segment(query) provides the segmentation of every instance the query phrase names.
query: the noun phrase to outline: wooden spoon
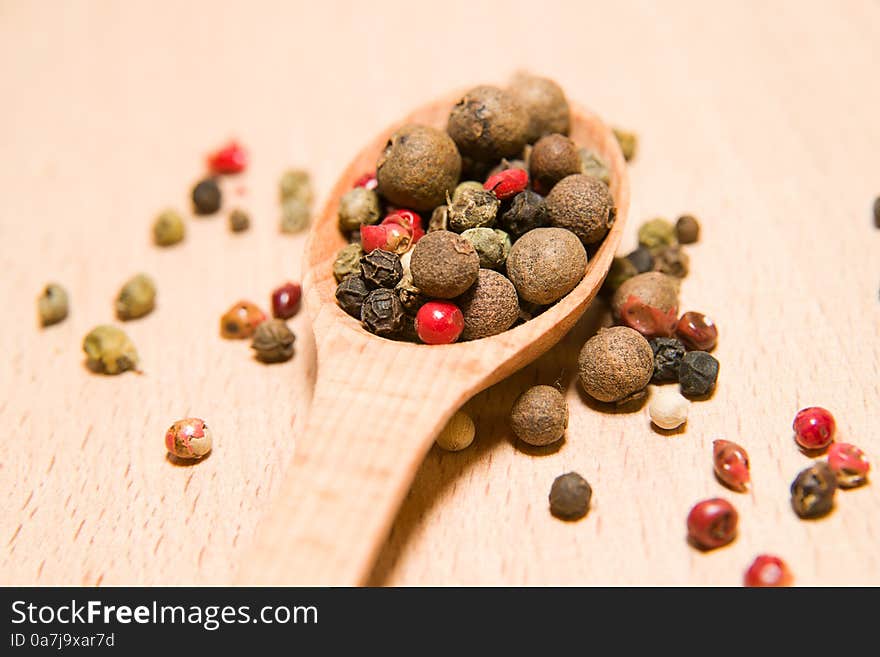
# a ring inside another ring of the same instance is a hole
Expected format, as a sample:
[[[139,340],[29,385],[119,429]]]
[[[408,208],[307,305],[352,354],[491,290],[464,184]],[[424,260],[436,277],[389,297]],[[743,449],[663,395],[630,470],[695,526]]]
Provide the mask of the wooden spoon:
[[[539,316],[504,333],[476,341],[440,346],[427,346],[389,340],[372,335],[336,305],[332,264],[339,249],[347,242],[337,229],[338,201],[360,175],[374,169],[377,157],[394,131],[405,123],[416,122],[443,128],[456,97],[432,102],[380,134],[354,158],[334,187],[320,217],[314,222],[306,249],[305,304],[313,322],[319,371],[306,427],[296,438],[295,454],[275,498],[258,525],[253,545],[246,554],[237,582],[252,585],[356,585],[364,583],[398,509],[423,458],[449,417],[476,393],[510,375],[554,346],[573,326],[600,288],[621,238],[629,204],[629,190],[625,162],[613,134],[593,113],[573,107],[571,136],[577,144],[595,150],[611,168],[611,190],[617,206],[617,218],[607,237],[588,263],[585,277],[571,293]]]

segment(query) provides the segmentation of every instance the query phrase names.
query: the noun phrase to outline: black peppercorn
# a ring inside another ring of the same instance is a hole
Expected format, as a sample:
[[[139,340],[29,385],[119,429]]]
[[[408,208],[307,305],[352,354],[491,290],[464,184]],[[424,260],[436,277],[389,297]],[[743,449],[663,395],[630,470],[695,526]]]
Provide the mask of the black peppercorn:
[[[403,330],[405,320],[404,309],[398,297],[393,290],[382,288],[371,291],[364,300],[361,312],[361,319],[366,329],[375,334],[384,337],[392,337],[398,334]]]
[[[532,229],[547,226],[549,219],[546,204],[543,197],[533,191],[527,190],[516,195],[511,202],[510,206],[507,210],[500,214],[498,222],[502,228],[516,239]]]
[[[551,513],[555,516],[568,520],[573,520],[583,517],[587,512],[590,504],[592,493],[591,487],[587,481],[577,473],[572,472],[556,477],[552,485],[549,497]]]
[[[710,394],[714,388],[717,380],[719,369],[719,361],[705,351],[692,351],[685,354],[680,363],[678,373],[682,394],[689,397],[701,397]]]
[[[336,290],[336,298],[339,305],[345,312],[357,319],[361,319],[361,311],[364,300],[368,294],[369,290],[365,282],[361,276],[355,275],[351,275],[341,281]]]
[[[654,355],[654,366],[652,382],[675,381],[679,379],[679,367],[687,349],[679,339],[659,337],[649,341]]]
[[[873,208],[873,212],[874,220],[875,227],[880,228],[880,195],[875,200]]]
[[[638,273],[652,272],[654,261],[653,257],[649,249],[641,246],[626,256],[632,263],[635,266]]]
[[[197,183],[193,189],[191,195],[195,213],[201,215],[207,215],[215,213],[220,209],[222,196],[220,189],[215,179],[211,178],[207,178]]]
[[[403,268],[398,255],[388,251],[377,249],[361,258],[360,265],[362,277],[370,288],[394,288],[400,281],[403,275]]]
[[[835,476],[829,465],[823,460],[800,472],[791,485],[791,505],[800,518],[813,518],[820,517],[826,514],[832,509],[837,485]]]

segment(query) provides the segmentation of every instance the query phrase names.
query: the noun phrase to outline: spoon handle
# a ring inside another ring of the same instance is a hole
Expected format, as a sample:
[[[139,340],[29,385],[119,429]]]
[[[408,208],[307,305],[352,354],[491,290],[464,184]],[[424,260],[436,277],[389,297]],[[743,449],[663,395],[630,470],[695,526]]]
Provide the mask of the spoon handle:
[[[406,355],[375,340],[336,341],[320,340],[318,378],[305,431],[297,437],[293,458],[274,500],[256,528],[255,539],[238,574],[237,583],[251,585],[363,585],[422,459],[446,420],[460,406],[463,389],[453,367],[448,380],[438,382],[438,367],[443,359],[425,349]]]

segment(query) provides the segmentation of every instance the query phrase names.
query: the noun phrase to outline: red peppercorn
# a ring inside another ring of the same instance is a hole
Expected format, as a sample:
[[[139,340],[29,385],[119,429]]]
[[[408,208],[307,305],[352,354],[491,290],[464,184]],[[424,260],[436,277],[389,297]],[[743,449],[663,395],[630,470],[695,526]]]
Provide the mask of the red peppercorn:
[[[248,158],[247,151],[240,145],[237,142],[233,141],[227,145],[209,156],[208,159],[208,165],[211,172],[215,174],[236,174],[244,171],[248,163]]]
[[[453,343],[458,339],[464,327],[464,319],[461,310],[454,304],[443,301],[431,301],[423,305],[419,310],[415,319],[415,326],[418,336],[424,343],[433,345]]]
[[[366,255],[377,249],[399,254],[405,253],[410,248],[412,237],[408,229],[404,226],[392,223],[388,224],[382,224],[361,226],[360,231],[362,249]]]
[[[759,555],[747,570],[744,577],[744,587],[787,587],[792,585],[793,577],[785,562],[778,557],[771,555]]]
[[[717,327],[712,319],[702,313],[690,311],[683,314],[676,325],[676,335],[690,349],[709,352],[716,346],[718,335]]]
[[[838,485],[842,488],[851,488],[859,486],[865,483],[870,469],[870,463],[862,450],[854,445],[846,443],[835,443],[830,446],[828,453],[828,464],[835,476]]]
[[[525,170],[517,168],[510,168],[502,171],[489,177],[484,184],[484,189],[488,191],[492,191],[498,199],[503,200],[510,198],[525,190],[528,184],[529,178],[528,174]]]
[[[368,172],[359,177],[354,183],[352,187],[363,187],[369,190],[374,190],[378,187],[378,183],[376,175],[374,172]]]
[[[834,418],[828,410],[820,407],[808,407],[798,412],[793,423],[796,441],[803,449],[811,451],[824,449],[833,441],[836,426]]]
[[[273,291],[271,296],[273,317],[280,319],[288,319],[294,316],[297,312],[302,292],[301,285],[296,283],[288,282]]]
[[[389,214],[383,219],[382,224],[396,224],[402,226],[408,230],[412,238],[411,244],[413,245],[419,241],[425,234],[422,223],[422,220],[420,215],[412,211],[404,209],[398,209]]]
[[[750,482],[749,460],[746,450],[736,443],[725,440],[716,440],[713,444],[713,451],[714,471],[719,480],[732,489],[741,492],[746,491]]]
[[[713,549],[727,544],[734,540],[737,530],[738,514],[734,507],[724,499],[714,498],[699,502],[691,510],[687,518],[687,526],[689,538],[698,547],[705,549]]]

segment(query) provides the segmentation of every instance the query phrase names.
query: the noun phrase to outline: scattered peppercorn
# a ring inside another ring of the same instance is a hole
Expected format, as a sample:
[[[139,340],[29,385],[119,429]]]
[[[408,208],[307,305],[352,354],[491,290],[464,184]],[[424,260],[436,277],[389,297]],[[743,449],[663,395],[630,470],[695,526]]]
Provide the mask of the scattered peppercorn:
[[[497,269],[503,266],[509,254],[511,244],[509,236],[503,231],[496,229],[481,227],[466,230],[460,234],[473,245],[478,255],[481,268],[492,269]]]
[[[704,397],[710,394],[715,388],[719,370],[719,363],[713,356],[703,351],[690,351],[685,354],[679,366],[679,381],[682,394],[688,397]]]
[[[411,268],[414,284],[428,297],[450,299],[461,295],[476,281],[479,269],[479,256],[471,243],[457,234],[447,231],[436,231],[428,234],[415,245],[411,258]]]
[[[679,217],[676,222],[675,226],[675,230],[677,241],[681,244],[690,244],[698,241],[700,232],[700,225],[698,221],[694,216],[687,214]]]
[[[136,349],[126,334],[120,329],[111,325],[99,325],[86,335],[83,342],[83,349],[87,356],[87,365],[94,371],[112,375],[118,374],[130,370],[137,370],[139,359]]]
[[[288,282],[273,290],[271,297],[271,304],[273,317],[280,319],[288,319],[294,316],[297,312],[302,294],[302,289],[300,284]]]
[[[414,324],[417,335],[423,343],[434,345],[455,343],[464,329],[464,319],[461,310],[454,304],[447,301],[429,301],[420,307],[416,315]]]
[[[242,232],[247,230],[250,226],[250,217],[248,213],[240,208],[236,208],[229,214],[229,227],[232,232]]]
[[[532,303],[549,304],[559,300],[577,286],[585,274],[587,262],[586,252],[582,244],[572,232],[559,228],[537,228],[527,233],[514,243],[507,258],[507,267],[508,275],[521,298]]]
[[[793,582],[793,577],[786,563],[778,557],[771,555],[758,555],[744,574],[744,587],[790,587]]]
[[[679,366],[686,352],[686,348],[680,340],[673,338],[657,337],[649,341],[654,357],[654,367],[652,379],[653,382],[677,381],[679,376]]]
[[[257,327],[266,320],[265,314],[253,303],[244,300],[236,303],[221,317],[220,326],[221,337],[228,339],[246,339],[252,337]]]
[[[653,356],[651,348],[646,339],[636,331],[627,327],[613,327],[602,329],[585,343],[579,354],[578,363],[580,381],[585,391],[592,397],[603,402],[626,402],[644,395],[645,389],[653,374]]]
[[[597,154],[585,148],[580,148],[578,151],[581,163],[581,173],[591,176],[600,180],[605,184],[610,186],[611,177],[610,176],[610,170],[607,163]]]
[[[528,125],[526,136],[528,143],[532,143],[547,134],[557,133],[568,134],[570,126],[570,108],[563,91],[557,83],[550,79],[519,71],[511,80],[509,89],[526,111],[528,118]]]
[[[338,214],[339,228],[344,232],[358,230],[361,226],[374,224],[378,222],[380,217],[380,205],[377,193],[362,187],[356,187],[342,196],[339,202]]]
[[[463,340],[473,340],[498,334],[510,328],[519,316],[519,304],[516,291],[511,281],[498,272],[488,269],[480,269],[477,280],[457,301],[464,318],[464,329],[461,336]]]
[[[451,417],[435,440],[437,446],[446,451],[460,451],[465,449],[472,444],[475,436],[475,426],[473,420],[465,413],[461,411],[457,411]]]
[[[734,507],[726,500],[719,498],[714,498],[699,502],[691,510],[687,518],[688,535],[694,545],[705,550],[721,547],[733,541],[737,534],[738,514]]]
[[[533,229],[546,226],[549,222],[549,216],[544,198],[531,190],[526,190],[515,196],[507,209],[502,212],[498,218],[499,225],[513,237],[518,238]]]
[[[867,482],[867,476],[870,469],[870,464],[864,452],[853,444],[834,442],[830,447],[828,453],[828,464],[836,479],[839,488],[852,488],[862,485]]]
[[[612,261],[611,266],[600,291],[603,296],[608,297],[612,297],[621,284],[638,273],[635,267],[629,259],[620,257],[615,257]]]
[[[45,286],[42,293],[37,299],[37,306],[39,318],[41,326],[45,327],[59,323],[65,319],[68,315],[69,309],[69,298],[67,292],[60,284],[54,283],[50,283]]]
[[[340,282],[346,277],[360,272],[360,259],[363,254],[362,248],[360,244],[353,243],[345,246],[338,252],[333,265],[333,271],[335,279]]]
[[[565,177],[555,185],[546,198],[550,226],[567,229],[578,236],[584,245],[594,244],[603,239],[616,219],[616,207],[607,186],[596,178],[582,174],[576,174]]]
[[[208,215],[216,213],[220,209],[222,197],[220,189],[215,178],[207,178],[197,183],[193,189],[191,195],[195,213],[199,215]]]
[[[717,344],[718,331],[713,319],[699,312],[690,311],[683,314],[676,325],[675,334],[690,349],[710,352]]]
[[[676,244],[658,248],[653,251],[653,270],[679,278],[685,278],[689,272],[690,258],[681,246]]]
[[[512,157],[520,154],[527,141],[529,126],[529,116],[521,103],[514,95],[494,86],[484,85],[469,90],[453,108],[448,118],[447,131],[461,154],[478,162],[494,162],[503,157]]]
[[[290,234],[300,232],[307,228],[311,219],[311,211],[308,203],[300,198],[293,197],[282,200],[281,204],[281,214],[280,229],[282,233]]]
[[[676,279],[658,272],[647,272],[633,277],[621,284],[612,299],[612,308],[615,318],[621,323],[640,332],[647,337],[668,336],[672,334],[677,321],[678,305],[678,286]]]
[[[284,171],[279,181],[279,197],[281,202],[291,199],[298,199],[308,208],[312,203],[314,194],[309,173],[305,170],[301,169],[292,169]]]
[[[467,188],[461,191],[456,198],[448,203],[447,221],[449,230],[460,233],[471,228],[490,227],[494,225],[499,207],[500,202],[493,192],[482,189]]]
[[[800,518],[815,518],[823,516],[830,512],[833,506],[835,492],[837,488],[836,477],[827,463],[823,462],[816,462],[811,466],[801,471],[791,485],[791,502],[793,510]]]
[[[122,321],[140,318],[150,313],[155,308],[156,289],[155,284],[151,278],[145,274],[138,274],[125,283],[119,292],[115,302],[116,315]]]
[[[836,423],[832,414],[826,409],[819,407],[807,407],[798,412],[793,422],[792,428],[795,433],[795,440],[800,447],[809,451],[826,449],[833,441],[836,428]]]
[[[657,388],[652,395],[647,409],[651,422],[661,429],[668,430],[676,429],[687,422],[690,402],[677,391],[670,388]]]
[[[377,163],[378,192],[395,205],[419,211],[427,211],[441,204],[458,182],[462,166],[461,157],[452,139],[444,132],[428,126],[410,124],[400,128],[390,138]]]
[[[543,137],[535,143],[529,162],[529,172],[534,190],[541,194],[548,194],[558,182],[570,175],[577,174],[582,175],[582,163],[578,148],[572,140],[562,134],[552,134]]]
[[[576,520],[586,515],[589,509],[592,495],[592,489],[590,485],[582,476],[575,472],[570,472],[556,478],[552,484],[549,499],[551,513],[558,518],[566,520]]]
[[[287,361],[293,356],[295,336],[283,319],[270,319],[259,324],[256,328],[251,346],[255,350],[257,359],[267,363],[275,363]]]
[[[639,274],[652,271],[653,267],[653,257],[649,249],[641,246],[626,256],[633,264]]]
[[[745,449],[732,441],[722,440],[714,440],[713,445],[713,463],[715,475],[725,485],[733,490],[740,492],[746,492],[750,483],[749,457]]]
[[[361,319],[365,328],[376,335],[383,337],[392,337],[400,333],[404,326],[404,311],[403,307],[394,291],[386,288],[379,288],[370,292],[364,299],[361,311]],[[354,279],[346,279],[344,282]]]
[[[166,209],[157,216],[152,228],[154,242],[160,246],[168,246],[176,244],[182,241],[185,236],[185,227],[183,219],[179,213],[172,209]]]
[[[239,144],[235,141],[231,141],[225,146],[208,157],[208,166],[212,174],[236,174],[244,171],[248,163],[248,158],[247,151]]]
[[[369,289],[364,280],[360,275],[350,275],[341,281],[337,287],[335,294],[338,304],[346,313],[359,320],[361,319],[363,302],[366,297],[369,293]]]
[[[399,256],[392,252],[380,250],[374,250],[361,258],[360,264],[362,277],[370,288],[394,288],[400,281],[403,275],[403,269]]]
[[[616,128],[613,131],[614,135],[618,142],[625,160],[628,162],[632,160],[636,155],[638,143],[638,138],[635,133]]]
[[[489,177],[483,186],[485,190],[493,192],[499,200],[506,200],[525,190],[529,181],[529,175],[524,169],[516,168],[508,168]]]
[[[880,228],[880,195],[874,201],[873,209],[874,221],[875,227]]]
[[[190,460],[200,459],[207,455],[212,449],[212,433],[204,421],[198,418],[187,418],[173,423],[165,435],[165,445],[168,452],[178,458]]]
[[[643,223],[638,230],[638,239],[639,245],[651,249],[656,249],[673,245],[677,243],[675,226],[667,220],[662,218],[656,218]]]
[[[565,398],[557,388],[546,385],[538,385],[527,390],[515,401],[510,414],[510,423],[514,433],[520,440],[531,445],[540,446],[551,444],[561,439],[568,425],[569,411]]]

